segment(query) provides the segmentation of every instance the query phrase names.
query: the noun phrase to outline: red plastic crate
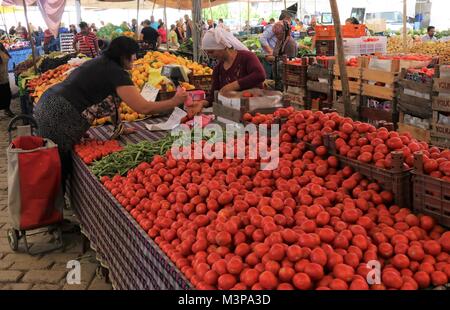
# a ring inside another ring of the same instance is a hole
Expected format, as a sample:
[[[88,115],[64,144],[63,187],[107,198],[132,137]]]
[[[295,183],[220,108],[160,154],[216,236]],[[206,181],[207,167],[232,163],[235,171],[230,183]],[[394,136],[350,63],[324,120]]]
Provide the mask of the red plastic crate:
[[[364,25],[356,25],[350,24],[352,25],[346,25],[342,26],[342,34],[344,38],[358,38],[366,35],[366,26]]]
[[[335,38],[335,27],[332,25],[316,25],[314,30],[315,30],[316,39],[319,40],[334,40]]]

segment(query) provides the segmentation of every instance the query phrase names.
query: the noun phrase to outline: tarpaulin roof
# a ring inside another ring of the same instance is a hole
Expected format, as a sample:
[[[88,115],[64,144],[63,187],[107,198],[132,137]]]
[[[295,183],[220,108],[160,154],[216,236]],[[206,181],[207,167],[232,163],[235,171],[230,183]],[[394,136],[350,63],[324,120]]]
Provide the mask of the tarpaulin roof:
[[[157,7],[164,7],[166,1],[166,8],[171,8],[185,10],[192,10],[193,7],[192,0],[156,0],[155,2]],[[208,8],[211,2],[211,6],[214,6],[231,2],[235,2],[236,1],[224,0],[202,0],[202,8]],[[82,7],[87,1],[89,4],[89,6],[95,6],[95,3],[104,3],[131,2],[124,0],[105,0],[95,1],[89,0],[85,1],[81,0]],[[153,5],[154,0],[148,0],[144,2],[146,6]],[[141,0],[141,4],[142,2],[145,0]]]

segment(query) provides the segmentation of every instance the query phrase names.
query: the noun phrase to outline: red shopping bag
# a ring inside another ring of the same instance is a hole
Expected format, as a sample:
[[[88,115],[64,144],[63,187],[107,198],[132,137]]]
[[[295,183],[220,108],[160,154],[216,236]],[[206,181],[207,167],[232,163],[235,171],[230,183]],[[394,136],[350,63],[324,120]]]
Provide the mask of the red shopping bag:
[[[8,149],[8,199],[9,207],[13,223],[16,229],[25,230],[32,229],[57,223],[63,219],[63,215],[62,211],[64,203],[62,192],[61,179],[61,165],[57,146],[52,141],[34,136],[23,136],[17,138],[13,141]]]

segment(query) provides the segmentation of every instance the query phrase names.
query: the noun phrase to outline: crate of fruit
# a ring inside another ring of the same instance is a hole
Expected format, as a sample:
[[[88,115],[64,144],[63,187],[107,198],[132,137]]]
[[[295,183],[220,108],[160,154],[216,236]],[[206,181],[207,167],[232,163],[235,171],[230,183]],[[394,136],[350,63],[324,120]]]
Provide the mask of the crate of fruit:
[[[450,228],[450,169],[449,165],[450,155],[450,150],[446,150],[440,153],[440,157],[444,158],[443,163],[439,166],[436,160],[426,158],[423,153],[419,152],[415,154],[414,170],[412,171],[413,189],[413,208],[415,211],[429,215],[433,217],[442,225]]]
[[[329,153],[337,157],[343,166],[349,166],[366,177],[371,180],[377,181],[384,190],[391,191],[394,195],[394,202],[401,207],[411,208],[411,169],[405,169],[403,152],[391,152],[392,160],[392,165],[391,169],[386,169],[380,168],[372,164],[364,162],[341,155],[339,153],[336,146],[336,137],[330,134],[324,135],[324,145],[328,148]]]
[[[253,115],[257,113],[264,114],[272,114],[278,109],[283,107],[282,93],[277,91],[271,91],[259,89],[251,89],[241,92],[234,92],[216,93],[216,99],[213,105],[213,112],[218,122],[223,124],[234,123],[240,124],[244,122],[244,116],[247,112]]]
[[[285,87],[291,86],[296,87],[306,87],[307,79],[307,71],[308,67],[307,62],[307,58],[301,58],[303,59],[298,59],[291,61],[286,61],[283,65],[283,82]]]

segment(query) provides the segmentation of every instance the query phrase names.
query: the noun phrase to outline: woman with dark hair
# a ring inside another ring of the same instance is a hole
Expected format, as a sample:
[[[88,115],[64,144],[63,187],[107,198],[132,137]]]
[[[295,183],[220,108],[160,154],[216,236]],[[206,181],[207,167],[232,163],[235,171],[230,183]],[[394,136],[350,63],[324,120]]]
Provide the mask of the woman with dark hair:
[[[14,117],[14,115],[10,109],[11,95],[11,91],[10,87],[8,69],[8,62],[11,57],[10,55],[2,43],[0,43],[0,109],[4,111],[5,115],[9,117]]]
[[[139,89],[135,87],[127,70],[131,70],[139,47],[135,40],[122,36],[113,40],[106,51],[100,56],[86,62],[70,74],[66,80],[48,89],[39,100],[34,111],[34,116],[37,122],[39,134],[43,137],[50,139],[58,145],[62,164],[62,175],[64,181],[71,171],[71,152],[73,145],[77,144],[90,127],[91,120],[89,118],[90,113],[85,113],[89,108],[101,102],[109,96],[118,97],[139,114],[154,114],[169,110],[182,104],[188,95],[183,91],[179,91],[172,99],[155,103],[147,100],[141,96]]]

